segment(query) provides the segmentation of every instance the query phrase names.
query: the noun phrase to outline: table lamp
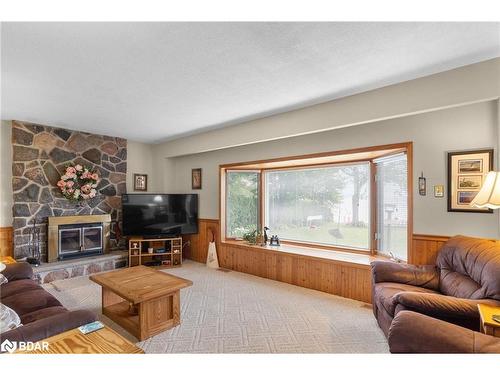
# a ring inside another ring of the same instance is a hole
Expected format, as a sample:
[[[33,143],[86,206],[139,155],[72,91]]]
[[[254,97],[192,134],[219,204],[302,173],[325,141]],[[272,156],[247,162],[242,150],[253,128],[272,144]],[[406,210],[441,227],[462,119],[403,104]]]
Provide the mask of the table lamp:
[[[471,203],[471,206],[479,208],[485,208],[496,209],[500,208],[500,172],[491,171],[487,175],[485,181],[482,186],[480,190]]]

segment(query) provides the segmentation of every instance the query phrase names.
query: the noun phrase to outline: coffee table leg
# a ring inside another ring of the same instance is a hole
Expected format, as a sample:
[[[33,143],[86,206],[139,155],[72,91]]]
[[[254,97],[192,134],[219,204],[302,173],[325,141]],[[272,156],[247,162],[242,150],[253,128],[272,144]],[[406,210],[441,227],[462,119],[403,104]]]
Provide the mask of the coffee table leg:
[[[139,323],[140,327],[139,332],[139,338],[141,341],[168,329],[180,324],[180,292],[177,291],[169,295],[152,300],[141,302],[139,305]]]
[[[173,318],[173,326],[176,326],[180,324],[180,291],[178,291],[173,294],[173,302],[172,306]]]

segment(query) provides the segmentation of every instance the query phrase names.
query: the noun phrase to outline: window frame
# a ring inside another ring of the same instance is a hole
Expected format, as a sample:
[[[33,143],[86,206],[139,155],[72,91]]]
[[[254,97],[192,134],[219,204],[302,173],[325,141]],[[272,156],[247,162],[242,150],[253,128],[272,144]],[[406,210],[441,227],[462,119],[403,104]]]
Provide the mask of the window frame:
[[[312,242],[283,240],[280,242],[286,245],[291,245],[324,250],[331,250],[368,255],[387,257],[386,253],[378,253],[376,235],[377,227],[377,194],[375,177],[376,173],[376,164],[372,161],[381,157],[381,155],[367,157],[366,153],[384,152],[383,157],[404,152],[407,156],[407,258],[410,262],[413,228],[413,142],[407,142],[399,143],[336,151],[278,158],[219,165],[219,212],[221,241],[237,241],[242,239],[227,236],[226,214],[227,184],[226,172],[231,171],[254,171],[260,173],[259,182],[259,222],[261,226],[265,222],[265,172],[275,170],[290,170],[345,165],[363,162],[369,162],[370,181],[369,188],[370,222],[369,226],[370,230],[369,246],[367,250],[345,246],[337,245],[320,244]],[[343,161],[336,162],[332,161],[312,161],[308,164],[308,159],[319,160],[346,156],[354,157],[347,162]],[[360,154],[359,158],[352,154]],[[280,165],[273,168],[273,164]]]
[[[357,161],[319,164],[303,166],[297,166],[273,168],[262,169],[261,171],[262,189],[259,196],[261,206],[260,208],[262,223],[266,224],[266,193],[265,189],[266,181],[266,175],[268,172],[281,171],[302,170],[323,168],[349,166],[350,165],[367,165],[369,170],[368,191],[369,197],[369,207],[368,244],[368,248],[363,248],[352,246],[342,245],[338,245],[308,241],[287,239],[280,239],[281,244],[282,243],[294,245],[299,244],[302,246],[330,249],[340,249],[358,253],[367,254],[371,253],[372,249],[372,245],[371,240],[373,231],[371,218],[372,212],[371,197],[372,181],[371,169],[372,161],[368,160],[359,160]]]

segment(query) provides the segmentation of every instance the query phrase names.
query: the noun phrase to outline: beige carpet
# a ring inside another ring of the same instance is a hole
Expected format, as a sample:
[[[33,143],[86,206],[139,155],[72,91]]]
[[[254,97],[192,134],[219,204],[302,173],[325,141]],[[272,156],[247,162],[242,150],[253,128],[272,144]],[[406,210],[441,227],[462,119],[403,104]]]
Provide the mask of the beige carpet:
[[[386,339],[376,323],[369,305],[328,294],[232,271],[225,272],[209,269],[198,263],[186,261],[182,267],[164,271],[192,280],[193,286],[181,291],[181,325],[137,344],[148,353],[388,353]],[[86,308],[94,311],[100,315],[100,287],[85,277],[45,283],[44,287],[70,309]],[[100,319],[135,343],[136,339],[106,317]]]

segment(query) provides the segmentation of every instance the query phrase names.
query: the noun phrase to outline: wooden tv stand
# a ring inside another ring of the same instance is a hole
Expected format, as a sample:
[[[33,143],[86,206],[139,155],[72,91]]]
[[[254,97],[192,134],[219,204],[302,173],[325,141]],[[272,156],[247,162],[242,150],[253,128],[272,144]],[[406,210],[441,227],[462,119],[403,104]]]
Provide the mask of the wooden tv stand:
[[[159,261],[162,263],[157,267],[164,268],[178,267],[182,265],[182,238],[180,237],[169,238],[169,237],[164,238],[146,239],[142,237],[131,237],[129,240],[129,267],[141,265],[148,265],[148,263],[155,261]],[[153,248],[153,253],[148,252],[148,248]]]

